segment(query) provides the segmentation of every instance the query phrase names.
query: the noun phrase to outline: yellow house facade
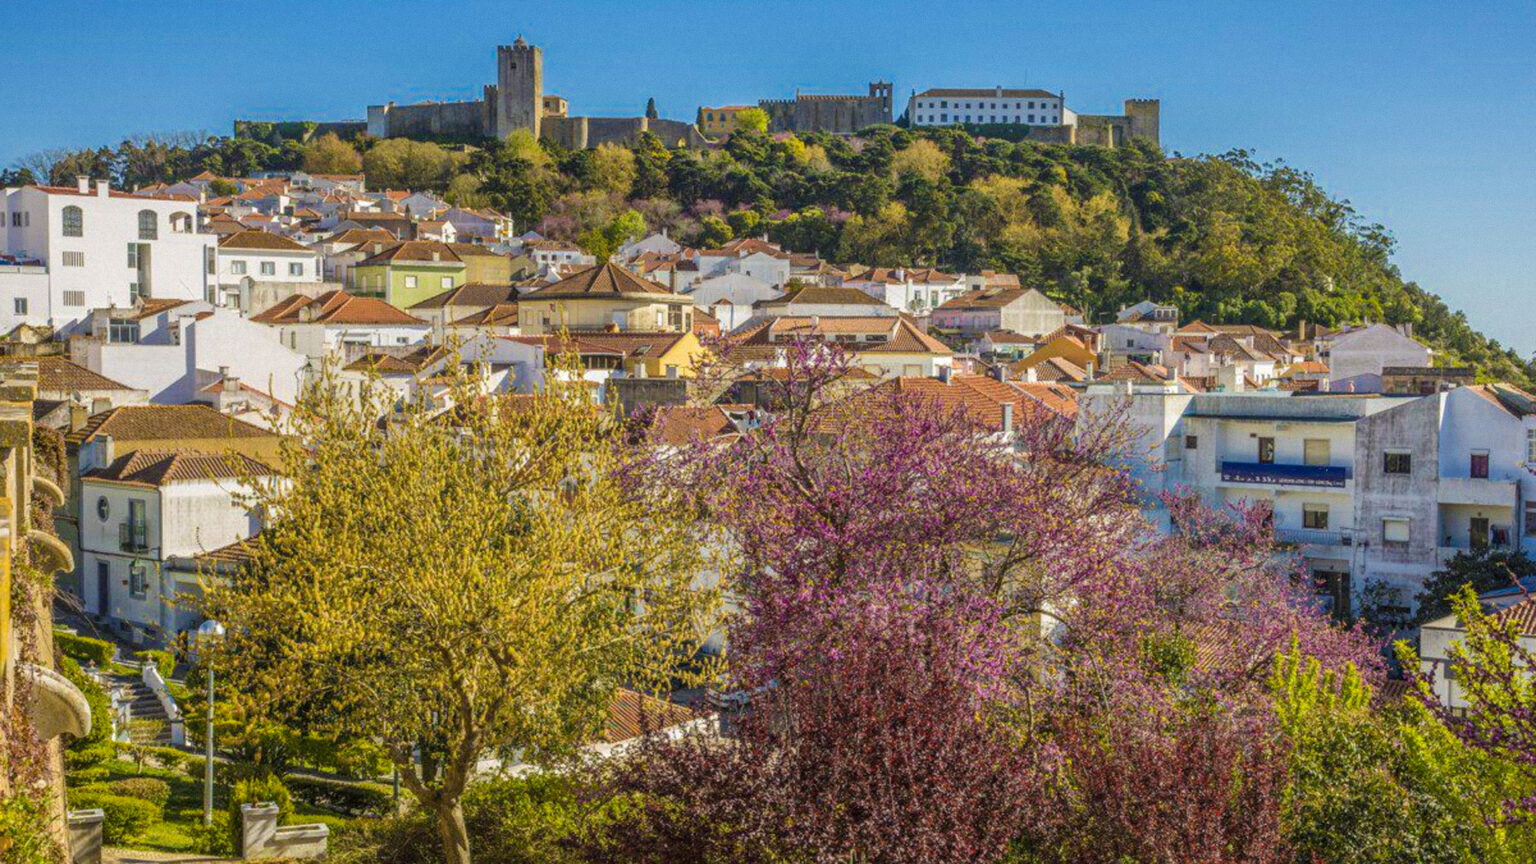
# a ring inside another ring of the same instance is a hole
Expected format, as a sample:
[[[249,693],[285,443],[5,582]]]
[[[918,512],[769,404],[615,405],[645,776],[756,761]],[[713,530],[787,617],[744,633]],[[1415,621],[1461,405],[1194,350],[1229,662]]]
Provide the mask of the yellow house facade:
[[[674,292],[665,286],[643,279],[611,262],[586,268],[561,281],[520,296],[517,301],[519,327],[525,335],[537,335],[561,331],[629,331],[683,333],[692,331],[693,305],[689,297]]]

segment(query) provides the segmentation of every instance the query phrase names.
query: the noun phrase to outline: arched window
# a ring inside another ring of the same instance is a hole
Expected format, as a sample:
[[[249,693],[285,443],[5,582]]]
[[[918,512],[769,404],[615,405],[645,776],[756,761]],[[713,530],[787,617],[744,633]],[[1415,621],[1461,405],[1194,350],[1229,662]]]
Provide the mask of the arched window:
[[[172,231],[178,233],[193,233],[193,220],[191,215],[185,212],[176,212],[171,215],[169,220]]]
[[[62,231],[64,237],[83,237],[83,210],[77,206],[71,205],[63,208],[62,213]]]
[[[158,231],[156,213],[152,210],[147,209],[139,211],[138,222],[139,240],[152,240],[157,239]]]

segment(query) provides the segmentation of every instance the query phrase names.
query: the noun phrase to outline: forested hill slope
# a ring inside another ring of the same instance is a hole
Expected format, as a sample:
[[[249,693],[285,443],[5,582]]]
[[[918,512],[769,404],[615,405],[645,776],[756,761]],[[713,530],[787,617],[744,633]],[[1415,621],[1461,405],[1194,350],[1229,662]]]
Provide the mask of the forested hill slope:
[[[1438,350],[1440,364],[1477,366],[1483,376],[1529,387],[1536,381],[1536,363],[1482,336],[1431,292],[1404,279],[1389,259],[1394,243],[1388,231],[1321,190],[1309,174],[1278,164],[1258,164],[1243,150],[1216,156],[1177,157],[1141,145],[1110,149],[979,138],[956,129],[914,131],[877,126],[854,138],[811,133],[802,138],[739,132],[716,151],[671,150],[652,136],[629,148],[566,151],[535,143],[526,133],[463,152],[405,140],[341,142],[330,136],[310,142],[221,138],[151,153],[142,140],[118,148],[63,154],[45,167],[68,183],[81,168],[110,167],[128,186],[178,178],[206,169],[221,174],[302,166],[313,171],[366,170],[370,188],[436,187],[457,204],[492,206],[513,214],[519,231],[535,226],[548,236],[610,244],[626,210],[636,210],[651,231],[665,228],[684,241],[711,246],[735,236],[760,233],[797,251],[814,251],[836,262],[887,266],[930,265],[961,271],[992,269],[1011,272],[1102,322],[1122,305],[1148,298],[1178,304],[1184,319],[1290,328],[1303,321],[1331,326],[1368,321],[1413,324],[1415,335]]]

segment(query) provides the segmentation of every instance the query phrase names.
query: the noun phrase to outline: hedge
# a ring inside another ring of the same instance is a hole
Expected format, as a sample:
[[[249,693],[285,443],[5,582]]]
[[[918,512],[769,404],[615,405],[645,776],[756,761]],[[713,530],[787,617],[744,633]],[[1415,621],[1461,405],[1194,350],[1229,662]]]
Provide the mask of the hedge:
[[[69,808],[73,810],[98,808],[104,811],[103,841],[108,844],[120,844],[133,842],[161,818],[162,810],[152,802],[140,799],[115,795],[105,791],[98,791],[94,786],[72,791],[68,793]]]
[[[191,757],[185,752],[174,747],[157,746],[147,748],[147,753],[163,768],[174,771],[181,769]]]
[[[107,641],[86,637],[64,631],[55,630],[54,635],[55,645],[60,652],[82,664],[93,663],[98,667],[104,667],[111,663],[115,654],[115,647]]]
[[[73,748],[66,750],[63,757],[67,771],[75,771],[98,765],[117,756],[117,744],[109,740],[84,745],[77,749]]]
[[[137,652],[136,657],[142,662],[154,664],[163,681],[169,681],[176,664],[174,656],[170,651],[158,650],[145,650]]]
[[[313,806],[352,816],[364,816],[383,817],[391,812],[393,801],[392,788],[376,783],[353,783],[325,778],[296,775],[288,775],[284,781],[294,797]]]
[[[132,777],[113,781],[107,784],[108,790],[114,795],[139,799],[153,803],[158,807],[163,808],[169,799],[171,791],[169,784],[162,780],[151,777]]]

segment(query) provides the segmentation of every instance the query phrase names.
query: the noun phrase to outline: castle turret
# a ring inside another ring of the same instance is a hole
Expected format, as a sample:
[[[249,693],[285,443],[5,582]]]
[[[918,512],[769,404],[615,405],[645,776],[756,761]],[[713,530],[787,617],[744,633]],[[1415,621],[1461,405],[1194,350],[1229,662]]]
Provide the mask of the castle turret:
[[[1160,145],[1160,101],[1156,99],[1127,99],[1124,104],[1125,115],[1129,121],[1131,137],[1143,138],[1155,145]]]
[[[499,46],[497,52],[498,70],[494,119],[496,137],[504,138],[516,129],[529,129],[536,139],[540,137],[542,110],[542,51],[536,46],[528,45],[520,35],[511,46]]]

